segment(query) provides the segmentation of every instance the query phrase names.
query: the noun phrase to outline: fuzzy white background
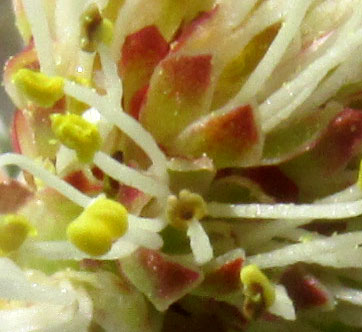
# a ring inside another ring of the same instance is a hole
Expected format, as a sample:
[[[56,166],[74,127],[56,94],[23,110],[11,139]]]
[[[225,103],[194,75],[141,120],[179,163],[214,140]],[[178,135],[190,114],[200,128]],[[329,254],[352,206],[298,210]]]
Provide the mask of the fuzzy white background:
[[[17,33],[14,22],[14,16],[12,12],[12,5],[11,0],[0,0],[0,57],[1,79],[2,82],[2,70],[6,61],[10,56],[15,54],[21,47],[21,42]],[[12,114],[14,107],[4,91],[3,87],[1,84],[0,91],[0,151],[7,150],[9,147],[7,142],[8,140],[9,133],[7,128],[11,120]]]

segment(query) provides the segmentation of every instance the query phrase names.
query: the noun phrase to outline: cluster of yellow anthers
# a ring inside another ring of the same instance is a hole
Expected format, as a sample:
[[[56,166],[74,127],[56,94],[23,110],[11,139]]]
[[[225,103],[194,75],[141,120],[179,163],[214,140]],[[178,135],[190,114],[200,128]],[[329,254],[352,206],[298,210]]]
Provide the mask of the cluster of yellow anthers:
[[[2,217],[0,221],[0,255],[6,255],[16,250],[21,246],[28,236],[35,236],[37,233],[34,227],[30,223],[24,216],[18,215],[9,214]]]
[[[126,209],[121,204],[106,198],[98,198],[83,211],[81,215],[70,224],[67,229],[67,235],[70,242],[86,253],[93,256],[99,256],[107,253],[110,249],[113,242],[125,234],[128,228],[128,214]]]
[[[75,150],[80,161],[86,163],[91,161],[95,152],[101,147],[101,138],[97,126],[87,121],[79,115],[69,113],[67,114],[53,114],[51,117],[52,129],[57,139],[63,144],[69,148]],[[29,101],[41,107],[51,107],[64,96],[64,79],[60,77],[50,77],[42,73],[33,71],[28,69],[21,69],[13,75],[13,82],[21,94]]]
[[[110,249],[114,241],[124,235],[128,228],[128,214],[126,209],[121,204],[106,198],[100,197],[92,202],[89,206],[85,208],[81,215],[70,224],[67,229],[67,236],[70,242],[87,254],[94,256],[99,256],[107,253]],[[97,126],[89,122],[77,114],[68,113],[66,114],[54,114],[50,116],[52,129],[56,137],[62,144],[75,151],[79,160],[85,163],[91,162],[95,153],[100,149],[101,143],[101,137]],[[13,77],[13,82],[27,101],[41,107],[51,107],[64,96],[64,80],[59,77],[50,77],[44,74],[27,69],[20,69]],[[4,250],[15,247],[15,243],[11,246],[5,243],[0,237],[0,245],[4,242]],[[17,230],[17,236],[11,236],[14,242],[21,237],[21,232]],[[23,239],[18,241],[20,246],[25,238],[25,234]]]

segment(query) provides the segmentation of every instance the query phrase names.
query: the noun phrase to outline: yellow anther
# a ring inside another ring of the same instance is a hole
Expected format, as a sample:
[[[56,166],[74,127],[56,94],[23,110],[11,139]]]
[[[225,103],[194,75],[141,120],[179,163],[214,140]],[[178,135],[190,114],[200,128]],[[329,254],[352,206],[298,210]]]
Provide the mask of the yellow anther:
[[[179,197],[173,196],[173,195],[168,198],[166,212],[167,217],[170,224],[177,228],[182,229],[186,229],[187,225],[192,219],[196,219],[201,220],[206,214],[206,204],[202,197],[198,194],[192,193],[187,190],[182,190],[179,195]]]
[[[357,182],[360,189],[362,189],[362,160],[361,160],[359,169],[358,180]]]
[[[99,198],[85,210],[85,213],[83,213],[83,218],[87,219],[89,223],[90,221],[95,223],[101,220],[104,225],[109,229],[110,233],[113,238],[118,238],[125,234],[128,228],[128,213],[124,206],[117,202],[110,199],[104,198]]]
[[[126,209],[121,204],[106,198],[99,198],[82,212],[83,213],[68,226],[67,231],[68,240],[81,250],[93,256],[98,256],[107,253],[110,249],[113,241],[119,238],[125,234],[128,228],[128,214]]]
[[[244,286],[244,292],[247,297],[253,301],[259,301],[259,299],[264,302],[265,307],[270,307],[274,303],[275,299],[275,288],[263,272],[255,265],[248,265],[242,269],[240,275],[241,281]]]
[[[20,92],[20,93],[26,97],[26,99],[38,106],[48,108],[54,106],[54,104],[64,96],[64,79],[60,77],[50,77],[42,73],[31,70],[30,69],[22,68],[15,73],[12,78],[13,83],[17,88]]]
[[[87,121],[80,116],[75,114],[68,114],[64,115],[58,114],[51,115],[52,129],[57,139],[67,147],[76,151],[78,159],[82,162],[86,163],[91,161],[95,153],[101,147],[101,137],[99,132],[97,126]]]
[[[87,52],[92,52],[96,51],[96,44],[102,42],[108,45],[110,44],[113,38],[113,24],[110,20],[103,18],[97,6],[93,4],[84,12],[81,18],[81,49]]]
[[[102,42],[106,45],[110,45],[113,39],[114,29],[113,23],[109,20],[107,19],[103,19],[102,23],[99,28],[100,29],[97,29],[95,37],[97,41]]]
[[[301,236],[299,239],[300,242],[305,243],[311,242],[314,238],[315,237],[311,234],[308,234]]]
[[[10,214],[2,218],[0,222],[0,249],[3,254],[7,254],[18,249],[23,243],[29,235],[34,237],[36,234],[36,230],[24,216],[18,215],[14,215]]]
[[[72,243],[82,251],[92,256],[98,256],[106,254],[111,248],[112,244],[112,237],[108,228],[102,223],[80,222],[75,220],[68,226],[67,231],[67,235],[70,242]]]

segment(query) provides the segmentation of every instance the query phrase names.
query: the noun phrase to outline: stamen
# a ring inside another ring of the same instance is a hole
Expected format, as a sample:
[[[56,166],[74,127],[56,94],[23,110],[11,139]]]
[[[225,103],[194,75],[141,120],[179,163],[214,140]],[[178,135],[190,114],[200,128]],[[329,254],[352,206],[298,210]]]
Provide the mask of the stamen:
[[[86,253],[93,256],[100,256],[106,254],[111,248],[113,242],[124,235],[128,228],[128,214],[126,209],[121,204],[106,198],[101,197],[97,199],[84,210],[81,215],[70,224],[67,229],[67,236],[70,242]]]
[[[118,69],[116,64],[113,60],[111,56],[110,52],[106,45],[100,44],[98,47],[100,57],[103,71],[105,76],[105,83],[107,91],[107,95],[110,99],[111,103],[116,107],[120,106],[123,93],[123,89],[121,80],[118,74]]]
[[[342,219],[355,217],[362,214],[362,200],[350,202],[341,202],[330,204],[289,204],[285,203],[277,204],[228,204],[212,202],[208,204],[208,216],[216,218],[234,218],[257,219]]]
[[[7,153],[0,155],[0,167],[5,166],[11,165],[15,165],[27,171],[40,179],[49,186],[53,188],[66,197],[71,201],[80,206],[85,207],[89,205],[92,201],[92,199],[85,195],[55,175],[46,170],[40,166],[37,165],[34,161],[29,158],[25,156],[11,153]]]
[[[35,44],[38,57],[40,63],[41,71],[48,75],[55,75],[56,71],[53,52],[53,42],[50,33],[47,19],[44,7],[42,0],[22,0],[27,18],[30,24]]]
[[[33,71],[28,69],[22,68],[15,73],[12,78],[12,81],[19,91],[21,95],[24,95],[26,99],[32,103],[36,104],[38,106],[48,108],[53,107],[55,103],[61,99],[64,95],[64,79],[60,77],[50,77],[42,73]]]
[[[101,137],[97,126],[89,122],[80,116],[75,114],[68,114],[64,115],[60,114],[53,114],[51,117],[52,129],[56,137],[67,147],[76,151],[78,159],[83,163],[87,163],[91,162],[97,150],[99,150],[101,146]]]
[[[107,19],[105,19],[102,17],[96,4],[92,4],[82,15],[81,20],[81,47],[83,51],[90,52],[96,52],[97,44],[101,42],[105,44],[110,45],[113,38],[113,23]]]
[[[208,236],[201,224],[199,220],[203,218],[206,214],[206,204],[202,197],[199,194],[193,193],[187,190],[182,190],[177,197],[172,195],[168,197],[166,209],[166,216],[171,226],[183,230],[187,229],[186,233],[190,240],[190,246],[196,262],[201,265],[211,260],[213,256],[213,250]]]
[[[34,237],[37,233],[35,229],[24,216],[11,214],[4,216],[0,222],[0,252],[3,254],[7,254],[18,249],[23,243],[29,235]]]
[[[168,220],[171,225],[177,228],[182,229],[186,229],[189,223],[194,219],[199,220],[203,218],[206,214],[206,204],[203,199],[199,194],[192,193],[187,190],[182,190],[179,195],[179,197],[173,196],[169,196],[166,209],[166,215]]]
[[[164,200],[167,195],[168,191],[167,187],[159,183],[155,180],[147,176],[142,174],[138,171],[122,164],[113,159],[108,155],[102,152],[97,152],[94,157],[94,164],[100,169],[108,175],[114,179],[122,183],[127,185],[138,189],[144,192],[160,199]]]
[[[360,189],[362,189],[362,160],[361,160],[359,169],[358,178],[357,184]]]
[[[244,288],[245,299],[244,304],[244,313],[247,317],[252,318],[258,311],[264,307],[268,308],[274,304],[275,298],[275,288],[269,280],[261,270],[255,265],[248,265],[243,268],[240,273],[240,279],[243,284]]]
[[[127,114],[122,111],[120,105],[116,107],[110,103],[107,97],[101,97],[93,90],[79,85],[73,82],[67,81],[65,83],[65,93],[85,103],[89,104],[96,109],[112,124],[116,126],[136,143],[140,147],[145,151],[152,161],[154,165],[155,172],[165,183],[167,176],[166,165],[167,161],[166,157],[160,149],[151,134],[144,129],[141,124]]]
[[[282,58],[288,46],[298,31],[306,12],[312,1],[299,0],[294,0],[284,23],[277,36],[269,48],[266,54],[260,63],[251,75],[248,80],[234,99],[243,102],[250,100],[251,97],[255,96],[262,87]]]

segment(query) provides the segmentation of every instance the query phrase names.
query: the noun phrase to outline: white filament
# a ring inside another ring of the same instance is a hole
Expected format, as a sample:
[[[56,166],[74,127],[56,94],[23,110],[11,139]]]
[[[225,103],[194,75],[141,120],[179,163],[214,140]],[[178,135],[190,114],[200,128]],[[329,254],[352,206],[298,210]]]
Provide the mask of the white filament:
[[[136,143],[140,147],[146,152],[154,164],[154,168],[158,175],[164,179],[166,175],[166,158],[164,154],[160,149],[151,134],[144,129],[141,124],[120,109],[120,104],[118,108],[108,102],[107,97],[103,97],[99,95],[93,90],[70,81],[66,81],[64,89],[65,93],[85,103],[90,105],[99,111],[108,121],[116,126]]]
[[[35,176],[39,178],[49,186],[53,188],[73,202],[77,204],[82,207],[86,207],[91,203],[92,199],[82,193],[55,175],[46,170],[42,167],[37,165],[34,161],[27,157],[22,155],[11,153],[7,153],[0,155],[0,167],[5,166],[11,165],[15,165],[27,171]]]
[[[362,200],[344,203],[340,202],[332,204],[271,204],[226,204],[213,202],[208,204],[208,212],[211,217],[222,218],[236,218],[259,219],[339,219],[356,217],[362,214]]]
[[[362,232],[353,232],[329,237],[324,239],[320,239],[304,243],[290,245],[267,253],[248,257],[249,263],[258,265],[261,268],[265,268],[280,267],[290,265],[299,262],[316,263],[321,265],[337,267],[337,268],[356,267],[362,267],[362,263],[361,258],[362,254],[360,249],[355,248],[362,243]]]
[[[13,262],[7,258],[0,258],[0,298],[2,299],[37,302],[57,304],[63,305],[72,303],[74,300],[70,294],[62,292],[62,290],[56,287],[52,287],[43,285],[29,281],[23,271]]]
[[[239,25],[240,25],[250,12],[255,6],[258,1],[259,0],[246,0],[242,1],[234,1],[229,3],[230,8],[228,8],[227,18],[228,20],[228,24],[230,28],[234,29]],[[225,5],[224,1],[222,0],[216,1]]]
[[[275,236],[287,234],[293,229],[307,224],[311,222],[311,219],[291,219],[287,220],[281,219],[283,220],[274,220],[264,223],[256,225],[248,232],[247,237],[243,238],[243,242],[247,247],[251,246],[254,248],[258,248],[262,244],[270,240]],[[327,203],[333,204],[337,202],[343,202],[354,201],[358,200],[362,198],[362,194],[360,188],[355,184],[342,191],[327,197],[314,203],[322,204]]]
[[[53,49],[53,42],[51,37],[48,23],[44,7],[43,0],[23,0],[23,3],[27,18],[30,24],[34,40],[36,50],[40,64],[41,69],[45,74],[50,75],[54,75],[56,74]]]
[[[49,260],[71,260],[80,261],[84,259],[94,259],[94,257],[86,254],[79,250],[68,241],[43,241],[39,242],[26,242],[19,251],[19,255],[23,257],[40,257]],[[115,242],[109,252],[102,256],[97,257],[97,260],[113,260],[128,256],[134,252],[138,247],[135,243],[124,241],[123,238]]]
[[[129,225],[133,225],[133,227],[138,227],[144,230],[154,232],[159,232],[164,229],[167,224],[165,220],[160,219],[156,219],[137,217],[132,215],[128,215],[128,221]]]
[[[114,30],[114,37],[112,47],[112,57],[118,61],[121,53],[121,49],[129,27],[129,17],[135,17],[135,12],[139,9],[139,5],[142,0],[125,0],[118,14],[115,25]]]
[[[352,16],[342,28],[338,32],[338,37],[333,45],[328,49],[324,55],[318,58],[293,80],[285,84],[276,92],[263,103],[260,107],[262,126],[264,132],[270,131],[282,121],[288,118],[297,108],[314,90],[317,85],[329,71],[347,58],[351,52],[359,46],[362,42],[362,30],[357,30],[360,26],[360,21],[362,17],[362,7],[358,6]],[[288,107],[292,103],[293,105]]]
[[[291,103],[284,107],[278,112],[271,112],[268,105],[273,102],[271,98],[264,104],[260,106],[261,114],[264,120],[262,123],[262,128],[264,132],[269,132],[284,120],[288,118],[312,93],[322,79],[328,72],[347,58],[349,54],[348,52],[352,52],[362,44],[362,30],[360,30],[350,36],[348,36],[338,44],[336,45],[335,49],[328,51],[326,55],[318,59],[289,85],[289,83],[284,87],[285,91],[284,93],[289,91],[292,96],[295,90],[297,93],[295,99],[291,101]],[[296,83],[301,83],[303,79],[303,86],[300,87],[301,91],[297,92],[296,87]]]
[[[306,12],[312,0],[294,0],[284,23],[278,34],[266,53],[264,57],[235,98],[235,99],[244,103],[248,101],[253,96],[255,96],[262,87],[280,61],[288,46],[294,37],[298,30]]]
[[[94,157],[93,161],[95,165],[99,167],[101,170],[114,179],[124,184],[138,189],[146,193],[159,198],[164,198],[167,194],[167,192],[164,185],[160,184],[156,181],[150,177],[142,174],[138,171],[122,164],[118,162],[112,158],[108,155],[102,152],[97,152]]]
[[[126,241],[139,246],[155,250],[159,250],[163,245],[163,241],[160,235],[157,233],[150,231],[145,230],[138,227],[134,227],[134,224],[130,224],[128,229],[126,233],[122,238],[123,241]]]
[[[349,82],[353,83],[359,81],[362,74],[362,60],[360,56],[361,52],[361,46],[352,52],[348,59],[344,62],[328,77],[324,80],[307,100],[303,103],[302,107],[306,109],[315,109],[327,101],[337,93],[339,89],[349,83]]]
[[[112,59],[110,51],[105,44],[98,45],[98,49],[100,56],[102,67],[105,77],[105,83],[107,94],[110,99],[112,104],[116,107],[120,107],[122,97],[123,93],[122,83],[120,78],[118,74],[118,69],[116,64],[114,60]]]

